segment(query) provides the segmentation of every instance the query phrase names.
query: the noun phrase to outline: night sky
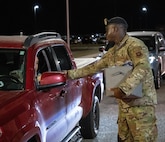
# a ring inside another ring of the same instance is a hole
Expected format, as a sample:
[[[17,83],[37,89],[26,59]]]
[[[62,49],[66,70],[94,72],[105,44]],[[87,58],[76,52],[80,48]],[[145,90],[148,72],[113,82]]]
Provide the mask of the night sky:
[[[135,30],[154,30],[161,26],[161,27],[165,27],[165,7],[163,1],[149,0],[125,0],[127,1],[119,0],[69,0],[70,28],[70,34],[83,34],[100,33],[104,33],[104,27],[103,18],[110,18],[116,16],[120,16],[126,19],[129,25],[128,31]],[[0,27],[0,34],[19,34],[20,30],[25,34],[31,34],[43,31],[55,31],[61,33],[62,35],[66,34],[66,0],[5,0],[1,0],[0,9],[1,26]],[[34,7],[35,3],[39,5],[39,10],[38,8],[36,12],[36,16],[34,16]],[[146,13],[141,10],[142,6],[146,6],[147,10]]]

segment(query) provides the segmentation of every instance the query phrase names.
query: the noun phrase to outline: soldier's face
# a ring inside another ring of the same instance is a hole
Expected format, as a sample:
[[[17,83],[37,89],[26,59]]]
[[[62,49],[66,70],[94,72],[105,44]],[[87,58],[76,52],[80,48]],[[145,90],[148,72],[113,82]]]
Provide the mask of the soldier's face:
[[[116,28],[115,25],[111,24],[113,25],[107,25],[106,30],[106,37],[108,41],[114,41],[115,36],[115,32]]]

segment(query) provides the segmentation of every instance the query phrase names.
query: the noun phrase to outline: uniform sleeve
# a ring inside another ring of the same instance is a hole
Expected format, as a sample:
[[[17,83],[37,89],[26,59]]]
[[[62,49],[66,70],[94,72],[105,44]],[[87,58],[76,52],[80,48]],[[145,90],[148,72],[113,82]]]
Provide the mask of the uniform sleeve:
[[[105,54],[101,59],[97,61],[92,64],[86,66],[82,68],[73,70],[68,70],[68,77],[72,79],[80,78],[83,77],[94,74],[95,73],[100,71],[108,66],[108,55]]]
[[[141,81],[142,83],[145,78],[148,72],[149,74],[151,71],[149,60],[148,53],[148,48],[143,44],[139,44],[135,45],[137,44],[133,45],[129,48],[128,47],[128,52],[129,56],[132,61],[133,65],[133,70],[131,74],[129,76],[124,82],[120,84],[119,88],[124,92],[125,92],[127,96],[131,94],[131,93],[135,87],[140,84]]]

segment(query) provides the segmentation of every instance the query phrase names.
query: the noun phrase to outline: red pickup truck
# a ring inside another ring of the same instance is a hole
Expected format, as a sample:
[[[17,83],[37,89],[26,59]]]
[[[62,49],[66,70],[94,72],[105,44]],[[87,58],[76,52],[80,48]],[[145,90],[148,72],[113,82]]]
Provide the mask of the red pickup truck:
[[[96,137],[99,129],[99,122],[100,118],[99,111],[99,103],[103,96],[104,89],[102,72],[82,78],[73,80],[67,78],[63,71],[77,68],[76,62],[72,55],[71,51],[67,44],[61,38],[60,34],[53,32],[45,32],[29,36],[0,36],[0,142],[63,142],[70,141],[75,134],[81,132],[82,138],[92,138]],[[39,60],[37,71],[35,68],[35,59],[37,56]],[[36,78],[38,74],[41,74],[41,79],[39,83]]]

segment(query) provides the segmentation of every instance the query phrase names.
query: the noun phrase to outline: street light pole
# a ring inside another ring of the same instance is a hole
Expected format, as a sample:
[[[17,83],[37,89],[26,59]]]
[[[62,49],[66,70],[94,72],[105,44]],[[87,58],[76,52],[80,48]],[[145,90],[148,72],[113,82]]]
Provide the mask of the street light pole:
[[[67,24],[67,42],[70,48],[70,34],[69,21],[69,0],[66,0],[66,16],[67,20],[66,18]]]
[[[36,13],[37,15],[37,9],[39,9],[39,5],[35,5],[34,8],[34,27],[36,32],[37,24],[37,18]]]

